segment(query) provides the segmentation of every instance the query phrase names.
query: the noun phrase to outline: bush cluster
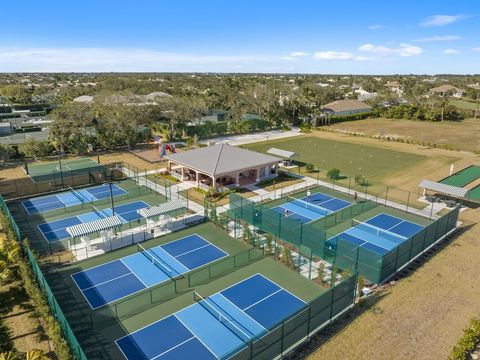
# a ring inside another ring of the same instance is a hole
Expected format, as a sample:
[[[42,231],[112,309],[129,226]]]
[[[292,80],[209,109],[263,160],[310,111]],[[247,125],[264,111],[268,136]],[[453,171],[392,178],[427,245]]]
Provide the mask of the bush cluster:
[[[27,261],[23,256],[21,251],[17,251],[13,262],[18,267],[18,271],[25,290],[29,297],[34,308],[35,314],[39,317],[44,328],[48,336],[53,343],[57,358],[61,360],[68,360],[73,358],[68,344],[63,336],[60,325],[53,315],[43,293],[36,282],[35,277]],[[16,241],[16,237],[9,221],[3,212],[0,212],[0,225],[7,239],[11,246],[20,248],[20,246]],[[25,246],[28,246],[28,242],[25,242]]]
[[[465,327],[463,336],[459,339],[458,343],[454,346],[449,358],[452,360],[467,360],[469,354],[474,351],[480,342],[480,319],[472,319],[469,326],[466,329]]]

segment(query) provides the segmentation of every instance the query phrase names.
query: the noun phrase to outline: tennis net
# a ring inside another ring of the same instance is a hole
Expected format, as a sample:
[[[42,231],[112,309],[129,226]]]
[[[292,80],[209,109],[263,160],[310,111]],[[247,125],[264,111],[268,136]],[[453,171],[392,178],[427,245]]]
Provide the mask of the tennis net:
[[[148,250],[141,245],[141,244],[137,243],[137,250],[141,253],[155,266],[160,270],[165,273],[168,277],[173,278],[174,276],[174,271],[158,257],[151,254],[151,250]]]
[[[287,198],[288,202],[292,203],[296,205],[304,208],[318,213],[323,215],[327,215],[331,213],[331,211],[327,209],[321,207],[317,205],[311,203],[307,201],[296,198],[289,196]]]
[[[230,318],[223,314],[212,305],[210,301],[204,298],[194,290],[194,300],[198,303],[213,316],[233,333],[240,339],[244,342],[247,342],[253,337],[249,335],[233,322],[231,316]]]
[[[101,219],[105,218],[110,216],[102,210],[100,210],[93,205],[91,205],[92,210],[101,218],[103,218]]]
[[[383,229],[377,227],[367,223],[354,219],[352,219],[352,226],[373,234],[386,239],[391,240],[397,243],[402,242],[408,239],[408,238],[393,232]]]
[[[87,202],[89,201],[82,195],[71,187],[69,186],[68,188],[71,193],[79,199],[82,203]]]

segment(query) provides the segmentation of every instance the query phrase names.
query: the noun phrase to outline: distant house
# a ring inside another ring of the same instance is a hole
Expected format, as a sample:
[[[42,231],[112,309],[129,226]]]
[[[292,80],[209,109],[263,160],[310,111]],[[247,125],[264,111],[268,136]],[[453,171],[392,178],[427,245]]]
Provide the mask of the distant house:
[[[366,113],[372,111],[372,107],[362,102],[355,100],[338,100],[325,105],[321,108],[324,114],[339,116],[355,114],[360,113]]]
[[[384,86],[388,88],[391,91],[397,94],[397,95],[401,95],[403,92],[403,90],[401,84],[397,81],[388,81]]]
[[[454,86],[450,85],[443,85],[436,87],[429,90],[429,95],[438,95],[443,97],[448,96],[456,97],[458,98],[462,97],[465,93],[465,91]]]
[[[357,94],[357,100],[361,102],[364,101],[370,100],[378,96],[378,94],[377,92],[373,92],[371,93],[362,89],[357,89],[359,90],[355,90],[354,93]]]
[[[471,84],[467,85],[468,87],[476,90],[480,90],[480,84],[478,83],[474,84]]]

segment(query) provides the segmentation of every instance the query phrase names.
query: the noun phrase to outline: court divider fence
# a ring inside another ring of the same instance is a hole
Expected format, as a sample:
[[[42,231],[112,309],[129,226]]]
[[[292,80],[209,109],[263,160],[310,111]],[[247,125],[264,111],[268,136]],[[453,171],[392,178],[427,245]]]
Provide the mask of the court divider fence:
[[[89,317],[89,326],[93,328],[106,325],[138,314],[175,297],[184,292],[189,291],[196,286],[207,283],[235,271],[239,268],[249,265],[264,258],[263,250],[258,248],[252,248],[228,257],[186,274],[178,276],[165,283],[161,283],[148,289],[118,301],[110,305],[93,311]]]
[[[276,253],[278,245],[284,243],[281,247],[293,250],[297,255],[298,265],[293,264],[298,272],[302,271],[301,262],[305,260],[310,264],[316,260],[322,259],[333,266],[357,272],[366,279],[377,284],[381,283],[389,279],[419,256],[446,237],[455,230],[460,208],[457,207],[432,222],[416,235],[402,243],[397,248],[382,256],[339,237],[335,248],[326,241],[338,234],[330,233],[328,229],[339,222],[348,221],[368,210],[374,208],[378,205],[372,201],[361,202],[326,217],[328,219],[304,224],[297,220],[286,218],[264,204],[259,204],[236,194],[230,194],[230,207],[223,215],[214,215],[215,219],[220,216],[224,221],[234,221],[233,229],[240,229],[245,228],[242,223],[253,225],[255,231],[273,236],[274,248]],[[210,215],[217,212],[215,205],[210,204],[206,211]]]
[[[7,218],[12,228],[16,238],[15,240],[21,244],[23,252],[24,253],[34,275],[36,281],[46,298],[53,316],[59,323],[63,334],[77,360],[87,360],[85,354],[60,307],[47,282],[31,250],[27,244],[22,242],[19,229],[8,208],[3,197],[0,194],[0,207]]]
[[[47,282],[32,252],[28,246],[23,247],[37,282],[45,297],[52,313],[55,318],[59,323],[65,338],[69,344],[74,355],[77,360],[87,360],[86,356],[67,320]]]
[[[266,334],[248,342],[246,347],[243,345],[233,351],[225,357],[237,360],[258,359],[274,359],[285,356],[309,339],[315,334],[351,308],[354,304],[356,291],[356,275],[351,275],[338,284],[323,292],[307,304],[307,306],[279,324]]]

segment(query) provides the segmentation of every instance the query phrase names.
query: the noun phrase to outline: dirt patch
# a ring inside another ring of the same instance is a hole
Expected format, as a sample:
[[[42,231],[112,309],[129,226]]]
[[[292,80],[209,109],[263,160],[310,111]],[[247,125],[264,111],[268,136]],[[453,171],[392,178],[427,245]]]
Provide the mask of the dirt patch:
[[[467,119],[461,122],[428,122],[379,118],[374,118],[340,123],[331,126],[331,128],[380,136],[403,137],[426,143],[434,143],[446,145],[453,145],[463,150],[472,151],[480,150],[480,119]]]
[[[50,353],[50,348],[48,339],[36,316],[27,296],[19,281],[15,281],[2,287],[0,293],[2,306],[1,311],[2,320],[10,331],[10,336],[12,340],[14,349],[20,352],[26,352],[35,349],[41,350],[45,353]]]

